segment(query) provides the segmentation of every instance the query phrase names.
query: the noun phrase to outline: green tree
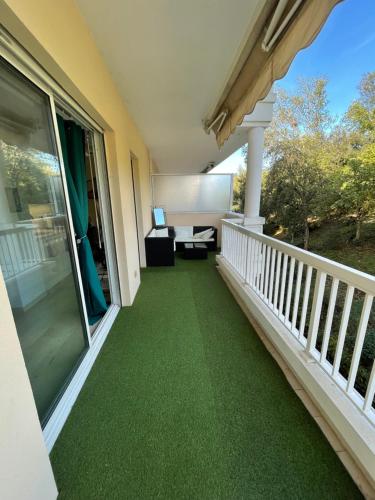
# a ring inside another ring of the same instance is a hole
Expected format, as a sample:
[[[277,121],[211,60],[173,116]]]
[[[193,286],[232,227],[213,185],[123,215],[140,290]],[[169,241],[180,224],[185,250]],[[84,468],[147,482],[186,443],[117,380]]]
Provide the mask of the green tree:
[[[295,93],[291,94],[282,89],[278,91],[272,126],[267,130],[265,142],[269,172],[264,186],[263,205],[267,211],[264,215],[275,222],[288,228],[292,241],[297,233],[303,231],[304,237],[304,248],[308,249],[310,232],[309,221],[322,213],[327,198],[324,194],[327,185],[325,172],[322,166],[328,135],[333,123],[327,107],[326,80],[322,78],[315,78],[310,80],[300,79]]]
[[[359,98],[352,103],[345,116],[346,122],[353,136],[353,145],[359,147],[367,142],[375,142],[375,72],[369,72],[364,75],[361,80],[358,87],[359,93]]]
[[[288,228],[292,243],[296,234],[303,231],[304,237],[304,248],[308,250],[310,233],[309,224],[310,219],[319,213],[319,205],[325,186],[325,176],[323,170],[304,152],[303,141],[299,141],[299,147],[295,148],[296,144],[288,148],[284,147],[283,155],[278,158],[272,165],[265,179],[264,192],[264,204],[268,212],[268,219],[272,218],[276,223]]]
[[[375,144],[369,144],[364,146],[358,156],[351,158],[347,162],[342,168],[339,174],[341,179],[340,196],[336,204],[339,210],[354,217],[356,221],[356,229],[355,240],[361,240],[362,222],[371,215],[375,214]]]
[[[358,87],[360,97],[351,104],[343,120],[345,131],[341,131],[340,138],[341,148],[347,152],[343,157],[341,163],[332,176],[339,183],[339,197],[333,206],[342,214],[349,215],[355,218],[356,224],[355,240],[361,240],[361,229],[364,220],[375,213],[375,71],[363,75]]]
[[[304,233],[304,245],[307,249],[309,242],[309,223],[318,217],[322,220],[334,217],[350,217],[356,220],[356,228],[355,239],[360,239],[362,223],[374,214],[374,198],[375,194],[374,175],[375,113],[375,71],[364,75],[359,85],[359,98],[351,104],[343,118],[338,120],[329,114],[326,88],[327,82],[324,78],[300,79],[295,92],[288,92],[283,89],[278,89],[272,125],[266,132],[265,151],[268,174],[264,175],[262,194],[262,213],[268,220],[287,228],[292,239],[299,233]],[[238,206],[243,207],[245,184],[244,172],[236,185],[235,199]],[[248,149],[244,147],[243,154],[246,159]]]

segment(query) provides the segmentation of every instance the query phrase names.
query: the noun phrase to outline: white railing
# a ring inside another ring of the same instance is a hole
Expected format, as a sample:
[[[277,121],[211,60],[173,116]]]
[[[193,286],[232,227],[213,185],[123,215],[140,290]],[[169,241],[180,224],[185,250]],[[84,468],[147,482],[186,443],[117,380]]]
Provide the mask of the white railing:
[[[366,337],[375,326],[375,312],[372,306],[375,293],[375,277],[348,267],[264,235],[253,232],[229,220],[223,220],[221,255],[240,277],[246,287],[250,288],[299,342],[308,354],[328,373],[331,378],[375,425],[374,397],[375,393],[375,373],[374,352],[364,355],[364,348]],[[374,349],[370,342],[367,350]],[[345,353],[346,367],[342,361]],[[348,326],[351,331],[350,339],[348,333]],[[362,365],[365,356],[366,366]]]
[[[51,257],[50,252],[54,244],[65,239],[65,229],[60,217],[53,217],[53,218],[40,219],[41,223],[36,219],[26,223],[9,225],[0,229],[0,268],[6,281],[23,273],[47,260]],[[49,220],[51,221],[50,227],[43,227]]]

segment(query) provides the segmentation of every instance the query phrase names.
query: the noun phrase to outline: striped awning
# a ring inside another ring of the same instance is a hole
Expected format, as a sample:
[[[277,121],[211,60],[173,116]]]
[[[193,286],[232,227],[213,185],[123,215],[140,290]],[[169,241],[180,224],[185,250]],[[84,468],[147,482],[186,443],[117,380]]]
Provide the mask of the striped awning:
[[[288,70],[294,58],[299,51],[312,43],[324,24],[334,6],[342,0],[271,0],[265,4],[264,12],[259,16],[258,23],[252,31],[253,42],[247,46],[248,54],[241,65],[236,71],[236,75],[229,80],[229,84],[223,94],[210,118],[205,124],[214,123],[210,128],[215,132],[218,145],[220,148],[242,122],[245,115],[250,114],[258,101],[266,97],[275,81],[283,77]],[[278,8],[281,13],[275,23],[275,14]]]

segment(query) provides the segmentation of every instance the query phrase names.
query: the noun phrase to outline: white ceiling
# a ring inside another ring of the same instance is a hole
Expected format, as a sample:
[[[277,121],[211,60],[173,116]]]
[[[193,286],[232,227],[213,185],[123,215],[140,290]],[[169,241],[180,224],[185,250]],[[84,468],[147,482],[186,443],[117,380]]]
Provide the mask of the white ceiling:
[[[201,172],[209,162],[219,163],[246,141],[245,131],[240,129],[226,144],[222,151],[218,151],[214,135],[208,135],[203,131],[202,122],[213,109],[223,90],[260,11],[266,0],[109,0],[77,0],[78,5],[92,32],[126,104],[148,146],[160,172]]]

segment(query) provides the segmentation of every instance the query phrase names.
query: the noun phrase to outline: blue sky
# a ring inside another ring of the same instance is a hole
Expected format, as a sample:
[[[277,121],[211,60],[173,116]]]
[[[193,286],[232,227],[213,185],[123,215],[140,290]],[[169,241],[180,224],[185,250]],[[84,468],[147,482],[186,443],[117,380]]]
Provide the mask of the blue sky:
[[[344,113],[348,106],[358,95],[357,85],[364,73],[375,70],[375,0],[345,0],[335,7],[322,30],[311,46],[298,53],[285,77],[275,84],[292,92],[299,77],[323,76],[328,79],[327,91],[329,102],[329,108],[332,114],[339,115]],[[236,172],[243,161],[240,151],[237,152],[215,168],[215,172]]]

